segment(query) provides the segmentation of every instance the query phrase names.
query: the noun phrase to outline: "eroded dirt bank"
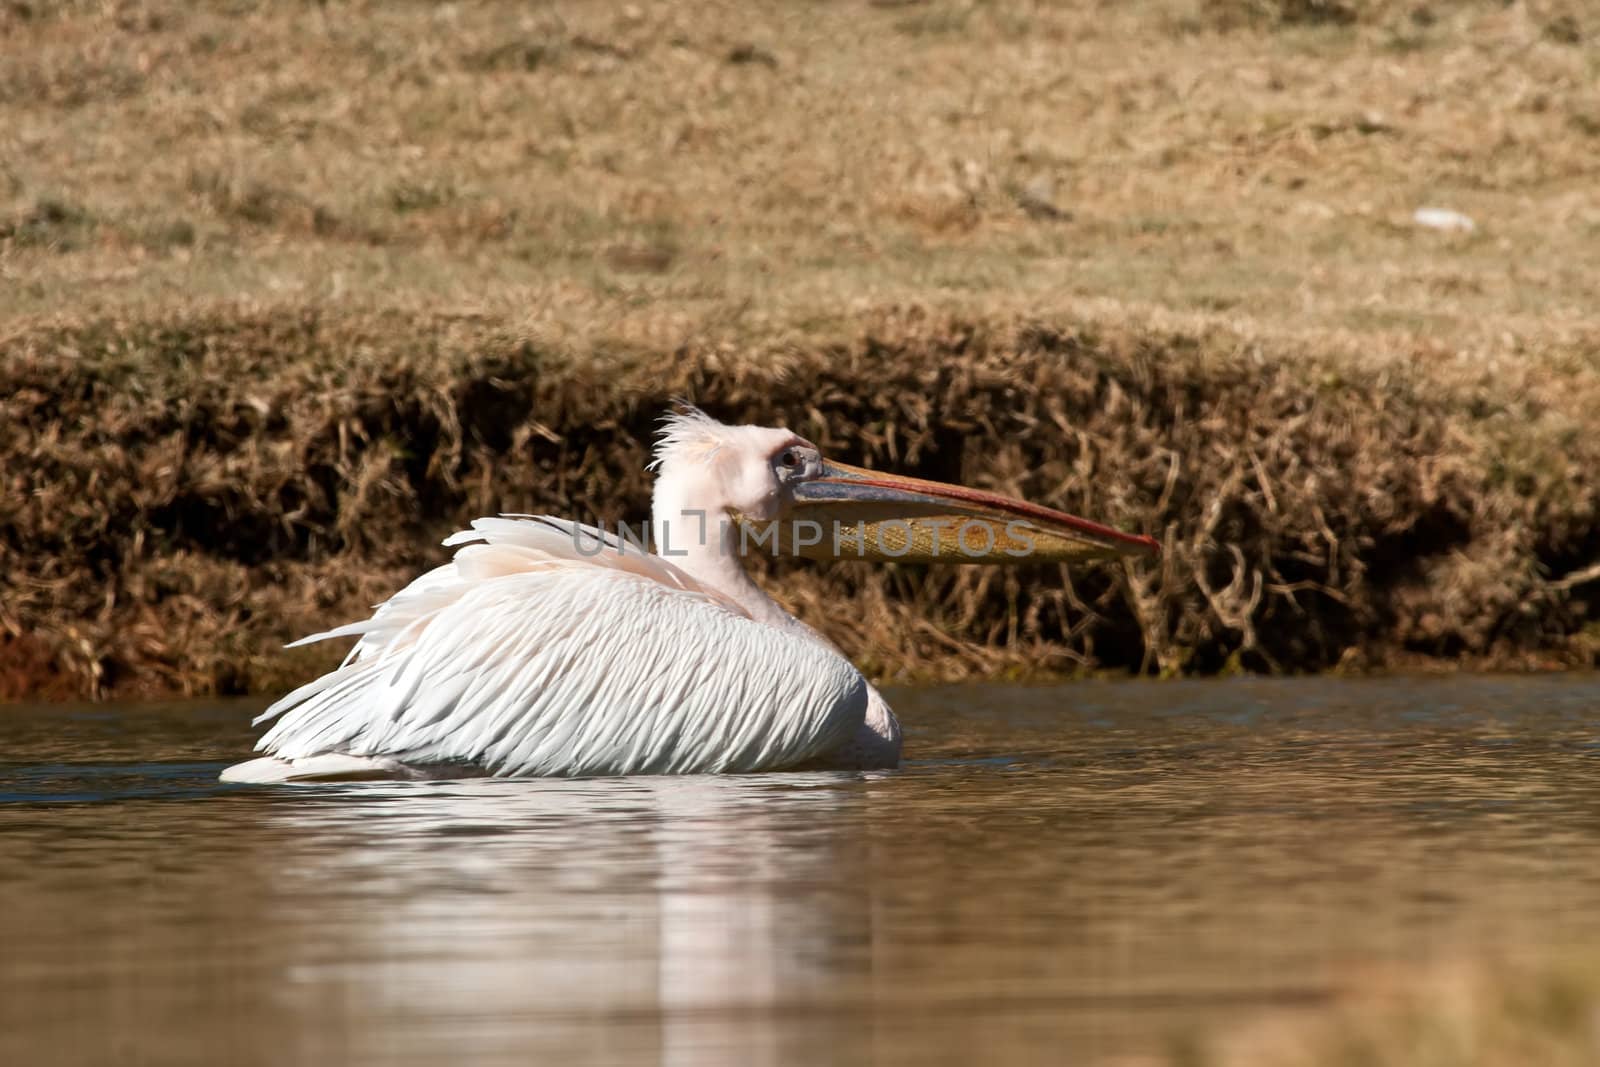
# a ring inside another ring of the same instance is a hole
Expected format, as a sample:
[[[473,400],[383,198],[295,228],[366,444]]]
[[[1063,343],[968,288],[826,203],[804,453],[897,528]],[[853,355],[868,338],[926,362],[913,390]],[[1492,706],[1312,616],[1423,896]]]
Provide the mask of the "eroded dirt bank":
[[[546,511],[606,522],[646,515],[649,435],[670,396],[687,395],[724,420],[788,424],[843,460],[991,487],[1163,538],[1161,564],[1085,569],[767,565],[778,593],[882,678],[938,678],[1099,670],[1192,673],[1436,665],[1521,668],[1595,662],[1591,617],[1600,601],[1596,476],[1600,444],[1582,430],[1594,396],[1594,339],[1501,362],[1423,346],[1369,355],[1211,328],[1157,328],[1062,320],[960,319],[910,308],[862,313],[828,341],[800,341],[780,333],[740,348],[727,343],[610,345],[582,352],[544,345],[493,319],[419,314],[253,310],[192,312],[160,320],[24,324],[0,339],[0,697],[272,691],[338,657],[340,649],[281,650],[285,640],[355,617],[444,554],[438,539],[481,513]]]

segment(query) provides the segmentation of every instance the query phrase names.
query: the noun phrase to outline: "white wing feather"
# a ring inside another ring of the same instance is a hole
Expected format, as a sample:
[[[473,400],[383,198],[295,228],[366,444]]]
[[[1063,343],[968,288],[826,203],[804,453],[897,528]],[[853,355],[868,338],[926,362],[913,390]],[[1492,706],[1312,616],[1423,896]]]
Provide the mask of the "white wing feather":
[[[392,759],[408,764],[473,764],[496,776],[552,776],[753,771],[798,765],[844,743],[862,724],[870,690],[854,667],[819,640],[752,620],[736,603],[700,585],[670,564],[589,527],[546,518],[481,519],[444,543],[461,546],[452,562],[425,574],[377,609],[371,619],[305,638],[360,637],[346,664],[277,701],[257,722],[280,717],[256,747],[287,761],[331,754]]]

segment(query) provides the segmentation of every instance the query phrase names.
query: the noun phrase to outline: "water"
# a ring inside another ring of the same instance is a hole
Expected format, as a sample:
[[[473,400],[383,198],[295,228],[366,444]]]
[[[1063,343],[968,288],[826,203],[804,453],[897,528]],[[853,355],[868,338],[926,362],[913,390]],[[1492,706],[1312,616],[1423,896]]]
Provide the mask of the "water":
[[[1482,953],[1517,956],[1600,942],[1600,679],[1565,678],[1090,683],[1051,688],[963,687],[891,693],[908,729],[908,763],[900,772],[667,779],[442,783],[267,789],[219,786],[216,772],[249,751],[252,704],[0,709],[0,1063],[666,1063],[670,1064],[1076,1062],[1165,1054],[1182,1035],[1217,1031],[1275,1012],[1313,1012],[1366,972]]]

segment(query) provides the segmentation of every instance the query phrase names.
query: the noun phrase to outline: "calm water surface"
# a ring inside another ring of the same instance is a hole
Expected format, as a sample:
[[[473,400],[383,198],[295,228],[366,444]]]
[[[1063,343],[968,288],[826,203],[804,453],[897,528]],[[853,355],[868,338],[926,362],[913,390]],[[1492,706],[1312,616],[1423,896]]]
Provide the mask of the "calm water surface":
[[[1239,681],[943,688],[890,694],[908,728],[908,764],[895,773],[257,788],[219,786],[217,771],[249,752],[251,703],[0,709],[0,1063],[667,1063],[674,1064],[1079,1062],[1163,1052],[1177,1036],[1286,1009],[1313,1010],[1365,971],[1477,953],[1532,954],[1600,940],[1600,679],[1571,678]]]

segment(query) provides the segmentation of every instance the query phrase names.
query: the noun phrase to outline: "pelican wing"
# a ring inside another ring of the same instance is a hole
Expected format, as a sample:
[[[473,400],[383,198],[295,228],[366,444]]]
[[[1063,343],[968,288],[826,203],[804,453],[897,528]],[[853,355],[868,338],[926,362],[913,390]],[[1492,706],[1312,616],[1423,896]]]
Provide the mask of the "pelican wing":
[[[754,771],[797,765],[845,742],[862,724],[870,689],[850,663],[818,640],[753,620],[733,602],[700,585],[667,562],[587,527],[550,519],[482,519],[444,543],[460,546],[453,560],[419,578],[364,620],[304,640],[356,635],[361,639],[341,667],[285,696],[256,721],[278,718],[256,747],[284,761],[334,754],[394,760],[410,765],[469,764],[499,776],[567,776]]]

